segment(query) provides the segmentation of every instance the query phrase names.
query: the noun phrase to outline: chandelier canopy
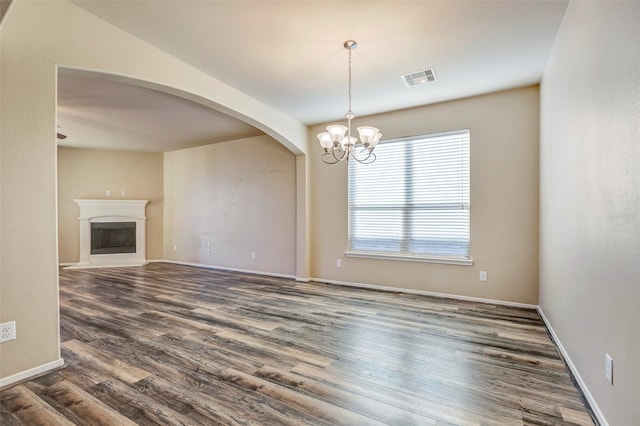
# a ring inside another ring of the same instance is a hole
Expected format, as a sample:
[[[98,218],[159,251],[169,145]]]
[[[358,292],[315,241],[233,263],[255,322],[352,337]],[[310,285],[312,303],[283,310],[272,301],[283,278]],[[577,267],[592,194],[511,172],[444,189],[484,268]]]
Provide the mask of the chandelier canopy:
[[[338,124],[326,126],[327,131],[318,134],[317,137],[324,151],[322,158],[323,162],[330,164],[335,164],[344,160],[348,162],[350,157],[361,163],[371,163],[375,161],[376,156],[373,152],[382,136],[378,128],[367,126],[362,126],[357,128],[360,139],[352,136],[351,123],[354,115],[351,110],[352,74],[351,70],[352,64],[352,50],[357,47],[357,43],[353,40],[346,40],[342,46],[349,51],[348,67],[349,71],[348,78],[348,110],[345,116],[347,120],[347,126]]]

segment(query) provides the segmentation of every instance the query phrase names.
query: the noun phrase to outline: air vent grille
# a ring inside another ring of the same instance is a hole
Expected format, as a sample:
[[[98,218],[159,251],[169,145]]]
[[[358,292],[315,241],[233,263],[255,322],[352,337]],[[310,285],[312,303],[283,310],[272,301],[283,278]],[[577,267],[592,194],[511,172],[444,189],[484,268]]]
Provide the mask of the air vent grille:
[[[437,79],[434,68],[430,68],[418,71],[417,71],[400,76],[408,87],[430,83],[437,81]]]

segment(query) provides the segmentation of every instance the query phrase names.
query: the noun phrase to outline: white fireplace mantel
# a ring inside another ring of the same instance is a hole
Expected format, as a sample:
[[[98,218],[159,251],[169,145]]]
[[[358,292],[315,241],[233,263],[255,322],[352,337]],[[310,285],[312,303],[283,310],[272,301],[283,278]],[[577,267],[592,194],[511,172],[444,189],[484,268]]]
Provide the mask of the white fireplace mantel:
[[[68,268],[110,267],[123,266],[141,266],[147,264],[146,257],[146,221],[145,210],[148,200],[91,199],[74,199],[73,201],[80,206],[79,227],[79,262]],[[136,253],[91,254],[91,223],[98,222],[136,222]]]

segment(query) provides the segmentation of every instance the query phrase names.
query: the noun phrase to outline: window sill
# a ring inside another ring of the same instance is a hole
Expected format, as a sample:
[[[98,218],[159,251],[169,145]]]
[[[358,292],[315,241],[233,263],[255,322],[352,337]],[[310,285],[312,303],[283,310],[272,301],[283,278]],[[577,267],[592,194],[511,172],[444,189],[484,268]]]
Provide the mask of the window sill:
[[[375,259],[384,260],[392,260],[431,263],[445,264],[467,266],[473,266],[473,260],[469,258],[445,257],[402,254],[384,253],[366,252],[352,251],[348,251],[344,253],[346,257]]]

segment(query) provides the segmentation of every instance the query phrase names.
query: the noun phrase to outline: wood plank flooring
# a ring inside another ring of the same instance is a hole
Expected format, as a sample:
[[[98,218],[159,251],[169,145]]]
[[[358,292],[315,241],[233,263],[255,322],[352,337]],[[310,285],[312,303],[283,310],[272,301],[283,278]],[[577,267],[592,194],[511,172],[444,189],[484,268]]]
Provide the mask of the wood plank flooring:
[[[132,424],[243,425],[594,425],[593,420],[536,312],[532,310],[295,281],[263,276],[209,270],[157,262],[143,267],[60,271],[61,335],[65,368],[41,377],[0,391],[0,425],[127,425]]]

